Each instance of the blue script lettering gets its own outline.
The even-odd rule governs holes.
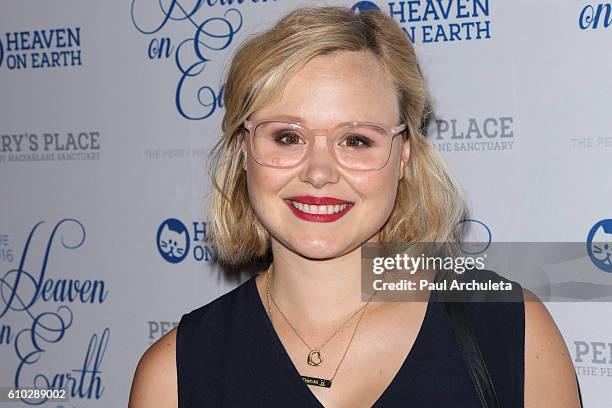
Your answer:
[[[85,279],[82,284],[79,280],[60,280],[44,279],[51,251],[58,230],[65,224],[78,226],[80,237],[75,245],[67,244],[63,235],[61,239],[61,245],[67,249],[77,249],[82,245],[85,239],[85,229],[79,221],[74,219],[63,219],[56,224],[48,240],[38,278],[24,268],[32,239],[37,229],[44,221],[37,223],[31,230],[24,247],[18,268],[10,270],[0,279],[0,289],[3,294],[2,298],[4,305],[0,312],[0,317],[4,316],[8,310],[21,311],[27,311],[40,297],[44,301],[67,302],[71,303],[78,300],[82,303],[103,303],[108,294],[103,281],[99,280],[93,282]],[[8,288],[8,292],[4,291]]]
[[[589,28],[593,29],[597,29],[602,16],[603,11],[605,10],[605,16],[603,22],[604,28],[608,28],[612,23],[612,4],[599,4],[596,9],[590,5],[585,6],[582,10],[579,17],[579,25],[582,30],[588,29]]]
[[[66,331],[73,323],[73,315],[71,310],[66,306],[61,306],[54,312],[44,312],[34,316],[28,309],[27,313],[32,319],[32,323],[30,327],[22,330],[15,336],[14,347],[19,360],[14,380],[17,388],[29,386],[40,388],[49,388],[44,384],[40,384],[40,377],[31,371],[35,370],[35,365],[40,359],[41,355],[47,351],[46,344],[53,344],[58,342],[63,338]],[[24,382],[24,378],[32,378],[31,384]]]
[[[158,32],[171,21],[188,21],[195,30],[194,35],[182,41],[175,47],[171,46],[169,38],[150,41],[148,55],[150,59],[168,58],[174,51],[175,63],[181,74],[176,88],[175,101],[178,112],[187,119],[194,120],[201,120],[210,117],[217,109],[223,107],[222,98],[223,86],[218,92],[208,84],[202,84],[202,77],[207,63],[213,61],[210,54],[226,49],[233,41],[237,32],[243,27],[243,17],[239,10],[232,8],[226,10],[222,17],[210,17],[197,22],[195,15],[205,3],[211,6],[211,0],[206,2],[199,0],[190,7],[186,7],[178,0],[171,1],[167,4],[155,1],[145,3],[133,0],[131,10],[132,21],[137,30],[144,34],[153,34]],[[143,22],[137,22],[137,10],[144,10],[145,6],[157,8],[161,15],[149,28],[145,28]]]
[[[10,344],[12,340],[11,331],[11,326],[7,325],[2,325],[0,328],[0,345],[3,344]]]
[[[176,64],[182,74],[177,87],[175,100],[177,109],[185,118],[193,120],[201,120],[210,117],[218,107],[223,107],[220,101],[222,97],[222,91],[217,93],[208,85],[198,86],[196,81],[191,81],[203,72],[207,62],[211,61],[206,55],[206,50],[219,51],[229,47],[235,35],[240,29],[243,23],[242,16],[237,9],[229,9],[224,13],[225,18],[210,18],[203,21],[197,28],[194,38],[185,40],[178,46],[175,56]],[[189,107],[186,102],[196,100],[200,106],[200,114],[186,111]],[[194,54],[182,52],[185,47]],[[231,17],[236,18],[235,24],[230,21]],[[211,39],[216,40],[216,44],[212,43]],[[192,112],[197,109],[192,107]],[[187,64],[183,61],[189,60]]]
[[[179,0],[171,0],[165,9],[163,3],[155,0],[151,1],[147,0],[145,3],[150,6],[157,7],[162,11],[161,20],[150,29],[146,29],[140,24],[136,22],[136,13],[137,3],[141,4],[143,3],[136,0],[133,0],[131,6],[131,19],[136,29],[143,34],[153,34],[163,29],[168,21],[174,21],[191,20],[192,16],[197,13],[205,2],[203,0],[199,0],[194,3],[190,10],[185,9]],[[147,10],[144,14],[150,14]],[[143,8],[141,5],[141,11]]]
[[[81,284],[80,280],[64,279],[55,280],[49,279],[45,281],[42,290],[41,297],[44,301],[67,302],[73,303],[77,299],[82,303],[95,303],[97,298],[98,303],[103,303],[106,297],[107,293],[104,288],[106,284],[101,280],[90,281],[92,280],[84,280]]]
[[[110,334],[110,328],[105,328],[102,333],[98,343],[98,334],[93,334],[89,342],[81,367],[77,369],[73,369],[65,373],[57,373],[50,376],[39,373],[31,376],[32,380],[32,387],[44,389],[55,389],[62,388],[67,390],[69,398],[94,399],[100,399],[106,387],[102,386],[101,369],[102,361],[107,347]],[[20,375],[23,374],[21,364],[16,375],[15,382],[16,386],[25,386]],[[37,405],[47,400],[38,401]]]
[[[160,39],[155,38],[149,43],[148,54],[149,59],[157,59],[168,58],[173,54],[174,48],[171,44],[171,38],[165,37]]]
[[[14,387],[33,387],[41,389],[58,388],[67,388],[73,397],[99,399],[104,390],[99,374],[102,360],[108,340],[109,329],[104,329],[98,344],[98,336],[94,334],[89,343],[82,367],[63,374],[54,374],[50,377],[40,372],[37,365],[50,346],[61,341],[74,321],[73,313],[69,306],[62,305],[51,311],[36,312],[34,306],[39,299],[46,301],[53,300],[59,302],[103,303],[108,293],[104,288],[104,281],[57,280],[45,279],[46,271],[51,251],[60,246],[54,243],[59,239],[62,248],[76,249],[82,246],[86,236],[84,227],[78,220],[66,218],[60,221],[55,225],[47,241],[38,276],[29,272],[25,266],[30,246],[37,230],[44,221],[37,223],[31,230],[27,239],[17,268],[8,271],[0,280],[0,291],[4,306],[0,311],[0,318],[9,310],[23,312],[32,322],[14,336],[13,343],[18,362],[14,377]],[[30,405],[41,405],[45,400],[21,400]],[[66,230],[69,226],[76,227],[76,238]]]

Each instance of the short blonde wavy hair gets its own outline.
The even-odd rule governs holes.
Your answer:
[[[270,255],[270,235],[257,218],[249,201],[246,173],[242,167],[244,156],[240,148],[244,121],[254,112],[268,104],[279,95],[288,79],[315,56],[342,51],[370,51],[375,55],[387,74],[392,78],[398,92],[401,116],[407,127],[404,137],[409,137],[410,153],[404,176],[399,182],[395,204],[391,214],[380,233],[380,241],[384,243],[419,242],[454,242],[458,240],[457,225],[467,217],[467,207],[457,183],[451,175],[438,151],[428,142],[422,130],[431,112],[430,98],[412,45],[402,30],[392,18],[377,10],[354,12],[350,8],[326,6],[296,9],[285,16],[275,26],[243,42],[234,56],[227,74],[223,96],[226,109],[222,124],[223,135],[214,146],[210,154],[209,171],[213,187],[209,196],[207,241],[211,243],[213,252],[218,262],[235,266]]]

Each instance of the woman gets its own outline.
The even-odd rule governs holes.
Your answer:
[[[228,74],[224,96],[223,137],[215,147],[211,163],[213,184],[209,228],[218,259],[227,265],[247,262],[271,254],[273,261],[266,273],[259,274],[220,298],[183,316],[179,325],[148,349],[137,366],[130,397],[131,408],[228,406],[281,407],[476,407],[481,405],[440,302],[386,302],[361,299],[361,246],[368,242],[450,242],[457,239],[455,226],[467,215],[460,193],[442,160],[420,131],[427,114],[428,98],[412,45],[392,19],[377,11],[355,13],[346,8],[322,7],[293,11],[271,29],[250,39],[237,51]],[[580,406],[572,364],[562,337],[544,306],[538,301],[519,303],[471,305],[474,323],[500,406],[574,407]]]

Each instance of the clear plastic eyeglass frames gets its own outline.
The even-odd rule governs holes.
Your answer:
[[[405,123],[391,128],[381,124],[366,122],[351,122],[341,124],[325,132],[329,149],[333,152],[335,159],[341,166],[351,170],[364,171],[378,170],[386,165],[390,156],[393,141],[395,136],[402,133],[406,128]],[[278,168],[289,168],[297,166],[307,158],[313,149],[315,131],[301,124],[278,120],[265,120],[251,121],[247,120],[243,125],[250,133],[251,150],[255,160],[261,165]],[[316,129],[317,133],[323,130]]]

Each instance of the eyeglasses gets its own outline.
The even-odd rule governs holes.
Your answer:
[[[381,124],[366,122],[350,122],[342,123],[331,129],[311,129],[301,124],[278,120],[266,119],[252,121],[247,119],[244,123],[244,127],[249,131],[251,151],[256,162],[264,166],[279,168],[290,168],[299,165],[311,154],[314,144],[314,132],[324,132],[327,137],[327,144],[335,159],[343,167],[351,170],[364,171],[380,170],[388,163],[394,138],[406,129],[406,124],[401,124],[392,128]]]

